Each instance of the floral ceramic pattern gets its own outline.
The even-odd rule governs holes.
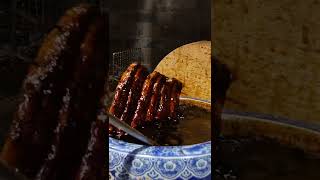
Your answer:
[[[211,142],[204,143],[188,146],[176,146],[158,147],[146,146],[128,143],[111,138],[109,138],[109,179],[211,179]]]

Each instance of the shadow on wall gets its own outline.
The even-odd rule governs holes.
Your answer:
[[[111,27],[110,32],[110,40],[111,52],[120,51],[131,48],[142,48],[143,62],[148,65],[153,69],[163,57],[179,46],[196,41],[203,40],[210,40],[211,28],[210,23],[211,1],[209,0],[154,0],[131,0],[126,2],[115,0],[111,0],[108,4],[108,8],[110,12],[110,23]]]

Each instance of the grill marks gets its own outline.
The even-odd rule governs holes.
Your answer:
[[[171,93],[172,86],[173,84],[169,81],[167,81],[162,87],[160,92],[161,94],[161,96],[155,119],[160,120],[168,118],[169,114]]]
[[[159,104],[159,102],[161,98],[161,90],[164,85],[166,81],[166,77],[162,75],[160,75],[155,83],[153,87],[152,95],[148,110],[147,111],[146,117],[145,120],[150,122],[151,121],[154,119],[155,119],[156,112]]]
[[[135,64],[131,64],[123,74],[118,85],[116,94],[109,112],[129,124],[134,128],[140,128],[146,125],[151,123],[155,120],[165,120],[176,117],[175,110],[176,112],[179,102],[179,98],[182,87],[182,83],[176,79],[168,80],[168,78],[158,72],[154,71],[146,77],[147,72],[145,68],[138,64],[134,63]],[[128,79],[132,79],[127,76],[132,76],[133,82],[129,89],[128,97],[121,98],[119,95],[123,90],[121,89],[124,88],[123,83]],[[109,135],[113,136],[115,135],[121,137],[124,133],[118,130],[110,124],[109,126]],[[118,104],[125,104],[124,110],[120,109],[116,112],[117,107],[119,107]],[[134,66],[140,66],[134,75]],[[124,102],[118,102],[122,100]]]
[[[160,75],[161,74],[155,71],[149,75],[144,83],[141,94],[140,98],[138,101],[137,107],[132,120],[131,125],[131,126],[135,128],[145,119],[147,110],[151,99],[152,92],[153,86],[155,82]]]
[[[117,85],[114,99],[111,106],[109,110],[109,112],[119,118],[121,118],[121,114],[123,113],[126,103],[127,102],[130,89],[134,80],[134,76],[141,65],[137,63],[132,63],[122,75],[118,85]]]
[[[101,41],[98,37],[98,35],[104,32],[102,24],[102,18],[98,18],[98,20],[90,26],[88,31],[80,48],[80,53],[73,76],[65,90],[66,92],[62,100],[62,107],[59,112],[58,124],[54,133],[54,140],[47,158],[36,178],[45,180],[50,179],[71,179],[80,164],[81,158],[87,145],[86,139],[89,139],[89,132],[91,121],[95,118],[98,99],[103,89],[104,79],[102,73],[96,73],[96,71],[105,72],[103,48]]]
[[[121,116],[121,120],[127,122],[129,125],[131,122],[131,120],[134,114],[135,107],[137,107],[137,105],[142,88],[143,84],[147,77],[147,70],[145,67],[141,66],[137,72],[134,77],[134,81],[132,86],[130,89],[128,98],[125,109]]]
[[[103,102],[99,105],[100,113],[96,114],[98,106],[99,97],[108,98],[107,94],[103,91],[106,84],[107,66],[105,46],[108,37],[102,36],[107,29],[102,18],[97,13],[97,9],[88,5],[82,4],[67,11],[47,37],[40,48],[34,65],[30,67],[27,77],[23,84],[24,98],[14,118],[9,136],[1,154],[1,159],[13,168],[17,169],[31,179],[45,180],[56,179],[66,180],[73,179],[81,180],[106,179],[105,169],[107,161],[105,148],[107,143],[104,131],[107,126],[107,110],[127,123],[132,123],[136,126],[143,124],[146,115],[151,121],[156,114],[158,107],[158,100],[162,98],[161,89],[167,84],[166,77],[157,72],[153,72],[149,76],[146,68],[137,63],[131,64],[122,76],[117,88],[115,98],[109,110]],[[166,91],[166,97],[172,95]],[[166,101],[165,106],[169,106],[169,102]]]
[[[71,9],[60,21],[57,26],[48,34],[41,47],[35,60],[35,64],[30,67],[27,77],[24,82],[23,86],[24,94],[24,98],[13,120],[9,135],[4,146],[1,157],[10,166],[17,168],[23,173],[30,177],[34,175],[41,164],[47,153],[53,134],[53,130],[57,122],[58,113],[64,92],[63,87],[67,84],[67,79],[73,70],[75,62],[74,56],[79,53],[79,44],[83,38],[90,20],[92,19],[96,11],[90,5],[82,5]]]
[[[1,159],[13,168],[17,169],[31,179],[53,180],[58,179],[64,180],[75,179],[106,179],[104,168],[108,162],[100,157],[106,157],[106,135],[104,131],[107,125],[106,119],[97,118],[97,111],[99,99],[103,94],[108,67],[106,47],[107,43],[106,25],[103,17],[97,14],[97,9],[89,5],[82,4],[67,11],[55,27],[48,35],[38,52],[35,64],[30,67],[29,72],[23,86],[25,97],[16,114],[7,140],[1,155]],[[107,107],[103,106],[101,111],[106,111]]]
[[[116,90],[114,98],[112,103],[109,109],[109,113],[123,120],[128,121],[128,117],[130,109],[126,108],[127,107],[133,103],[134,98],[130,96],[132,93],[136,93],[133,88],[135,83],[137,84],[143,76],[143,75],[147,73],[141,71],[147,70],[143,68],[141,70],[141,65],[138,63],[132,63],[126,70],[122,75],[120,80],[116,88]],[[119,134],[123,134],[123,132],[115,128],[111,125],[109,125],[109,134],[113,134],[117,132]],[[137,73],[141,74],[139,78],[136,79],[136,78],[135,74],[139,74]],[[135,87],[138,88],[140,87]],[[131,101],[133,102],[128,102]]]

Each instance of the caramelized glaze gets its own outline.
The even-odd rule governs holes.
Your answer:
[[[45,39],[39,51],[34,64],[30,68],[23,85],[24,97],[14,117],[8,138],[7,139],[1,154],[1,158],[8,163],[9,166],[15,167],[28,176],[33,176],[36,172],[47,153],[51,140],[53,134],[53,130],[57,122],[56,119],[61,102],[59,100],[63,95],[63,88],[74,67],[74,60],[73,56],[79,52],[79,44],[87,28],[88,22],[92,17],[91,13],[94,12],[88,10],[91,6],[81,7],[75,9],[83,9],[83,11],[72,10],[72,18],[67,15],[63,17],[72,20],[67,22],[75,25],[62,23],[58,24],[48,35]]]
[[[62,100],[62,107],[59,112],[58,124],[56,128],[53,144],[43,166],[37,176],[37,179],[72,179],[76,169],[74,168],[80,165],[81,158],[87,145],[86,141],[89,137],[90,124],[95,117],[98,99],[103,89],[104,80],[104,76],[100,77],[95,75],[95,71],[104,71],[104,59],[103,48],[101,41],[104,39],[97,36],[103,32],[102,19],[98,18],[93,24],[89,26],[89,29],[85,36],[84,40],[80,47],[80,56],[75,66],[76,67],[73,73],[73,77],[68,84],[65,95]],[[100,68],[97,67],[99,64]]]
[[[135,128],[145,119],[148,107],[150,103],[152,92],[153,86],[157,79],[160,75],[160,73],[154,71],[149,75],[148,76],[143,85],[142,91],[139,99],[138,102],[133,118],[131,122],[131,126]]]

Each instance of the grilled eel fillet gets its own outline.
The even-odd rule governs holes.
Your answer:
[[[153,87],[151,100],[148,108],[145,120],[150,122],[151,121],[155,119],[156,111],[159,104],[159,102],[161,98],[161,89],[165,83],[166,81],[166,77],[160,74],[155,83]]]
[[[115,95],[112,103],[109,109],[109,113],[110,113],[119,118],[120,118],[124,111],[127,103],[130,89],[134,81],[134,77],[136,73],[141,66],[139,63],[132,63],[126,70],[122,75],[116,89]],[[120,131],[111,125],[109,125],[109,134],[113,134],[115,133]]]
[[[146,111],[147,113],[148,108],[151,98],[153,86],[160,75],[160,73],[154,71],[149,75],[148,76],[143,85],[142,91],[139,99],[138,102],[133,118],[131,122],[131,127],[136,128],[139,124],[140,126],[141,121],[143,121],[146,116]]]
[[[145,67],[141,66],[140,66],[135,75],[133,83],[129,91],[129,94],[125,109],[124,110],[121,116],[121,120],[126,122],[129,124],[131,123],[132,117],[133,117],[135,108],[137,105],[142,88],[143,84],[147,77],[148,73],[147,69]]]
[[[160,93],[161,93],[161,97],[159,103],[159,107],[158,105],[157,112],[155,118],[156,119],[158,120],[167,119],[168,116],[170,112],[170,104],[171,92],[173,84],[170,81],[166,81],[164,85],[165,86],[162,86]]]
[[[142,66],[140,66],[134,76],[134,80],[131,87],[130,88],[127,102],[124,110],[121,116],[120,120],[127,122],[127,124],[130,124],[132,120],[133,114],[134,116],[135,107],[137,106],[138,100],[140,96],[141,90],[144,82],[147,76],[148,72],[146,68]],[[118,136],[122,136],[124,133],[124,132],[115,128],[110,125],[111,129],[114,129],[118,135]]]
[[[146,70],[142,69],[142,66],[136,63],[132,63],[123,74],[116,89],[116,93],[112,105],[109,110],[110,113],[118,117],[123,121],[135,128],[139,128],[155,120],[159,120],[173,118],[176,116],[176,112],[179,102],[179,98],[182,87],[182,83],[174,78],[170,80],[165,76],[155,71],[145,77]],[[109,125],[109,135],[113,136],[116,135],[121,137],[124,133],[111,125]],[[134,67],[138,66],[136,73]],[[119,104],[124,105],[120,108]],[[134,83],[127,82],[131,80]],[[122,92],[128,93],[128,95]],[[121,93],[123,93],[121,98]]]
[[[10,131],[0,156],[9,166],[17,168],[21,172],[30,177],[34,176],[47,154],[53,134],[53,130],[57,123],[57,119],[60,102],[64,92],[64,87],[67,81],[66,80],[70,75],[73,70],[75,61],[73,57],[79,52],[79,44],[84,35],[90,20],[91,20],[96,12],[95,8],[89,5],[82,4],[67,11],[66,15],[62,17],[56,26],[46,37],[41,48],[39,49],[35,64],[30,67],[27,77],[24,81],[23,88],[24,98],[15,114]]]
[[[141,65],[138,63],[132,63],[126,70],[122,75],[120,80],[116,88],[114,99],[109,110],[109,112],[119,118],[121,118],[121,114],[122,114],[125,108],[126,103],[128,99],[129,91],[129,90],[132,85],[134,80],[134,76]]]
[[[36,178],[45,180],[50,179],[72,179],[73,174],[80,163],[82,156],[87,145],[84,140],[88,139],[90,126],[91,121],[95,118],[98,99],[103,89],[104,79],[104,73],[100,73],[100,77],[95,75],[96,70],[105,72],[104,57],[103,38],[98,38],[98,36],[104,32],[103,19],[99,17],[96,22],[89,26],[89,29],[80,48],[80,57],[78,60],[73,76],[66,89],[66,93],[62,100],[63,104],[59,114],[58,123],[55,132],[53,144],[45,162]]]

